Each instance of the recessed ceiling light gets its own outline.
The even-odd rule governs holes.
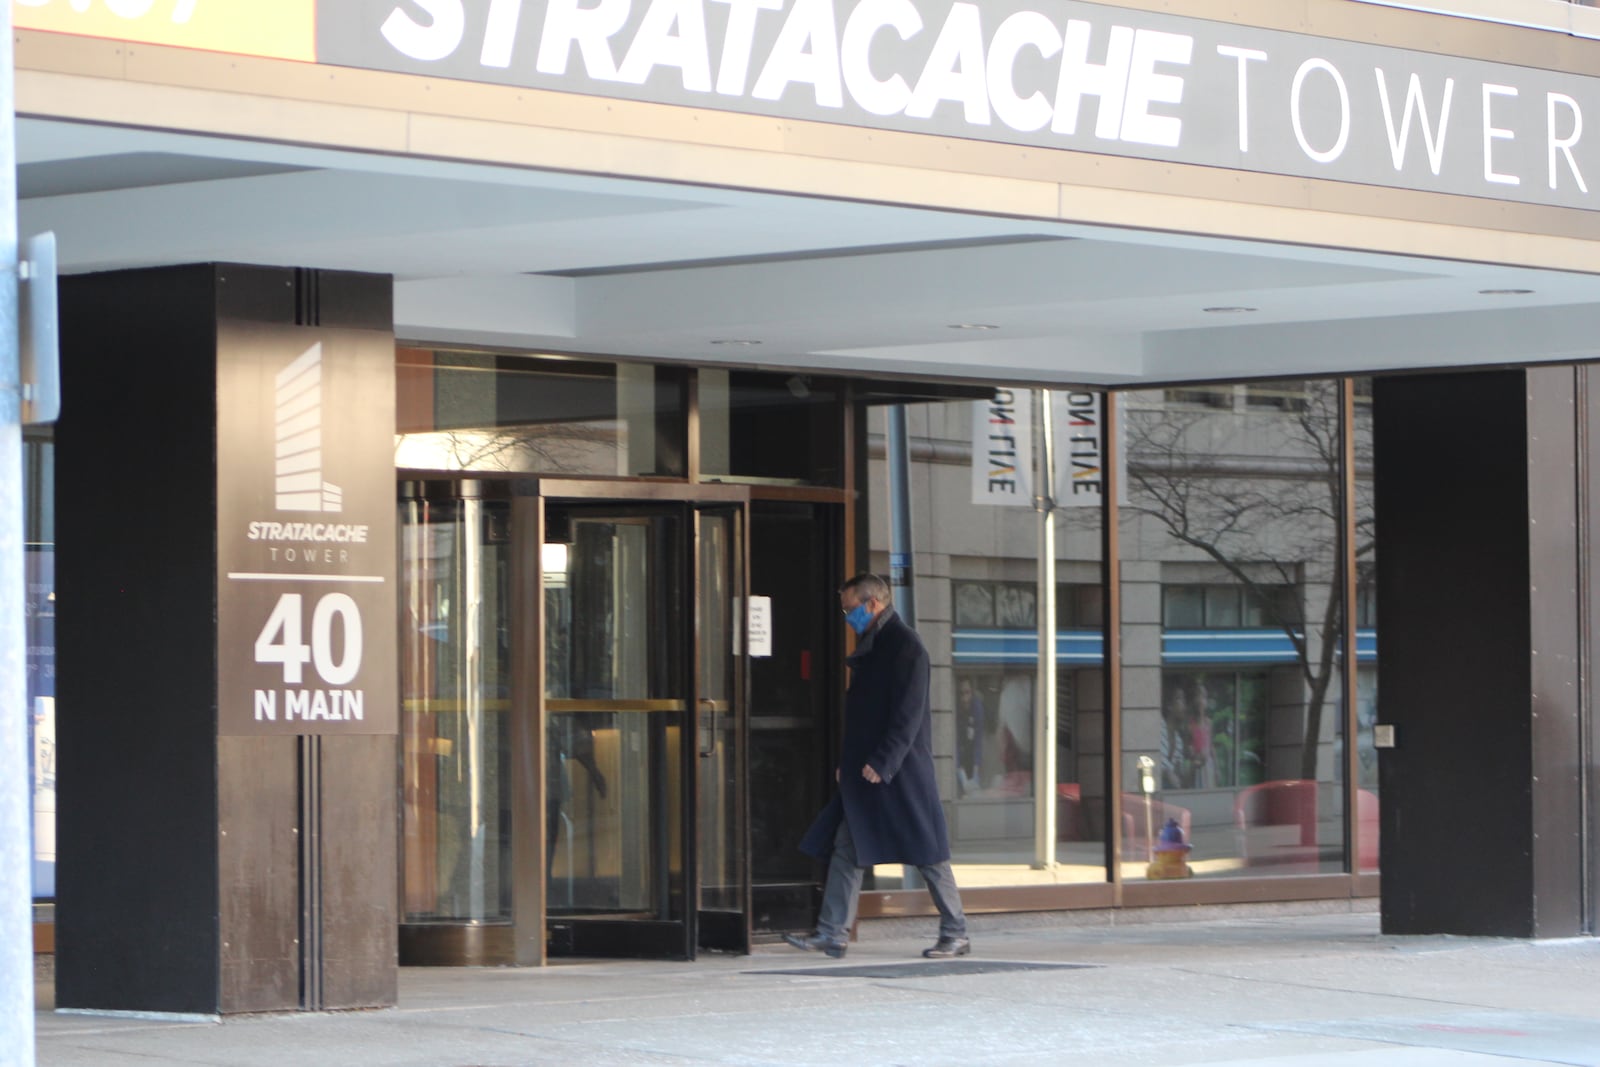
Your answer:
[[[714,339],[709,342],[714,345],[741,346],[753,346],[762,344],[761,340],[748,339]]]
[[[957,323],[953,324],[949,324],[947,328],[959,330],[990,331],[999,329],[999,325],[982,323]]]
[[[1249,313],[1258,311],[1259,309],[1255,307],[1241,306],[1213,306],[1203,308],[1203,312],[1217,314],[1228,314]]]
[[[1479,295],[1525,295],[1532,294],[1535,290],[1524,288],[1490,288],[1478,290]]]

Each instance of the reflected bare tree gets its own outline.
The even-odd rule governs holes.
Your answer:
[[[623,444],[622,430],[615,424],[600,422],[562,422],[500,428],[444,430],[405,434],[396,439],[398,465],[434,469],[584,473],[615,466],[615,457]],[[408,456],[406,450],[425,450],[429,461],[419,462],[414,453]]]
[[[1338,651],[1344,616],[1344,554],[1339,550],[1342,454],[1340,430],[1341,383],[1311,380],[1261,388],[1260,396],[1274,407],[1246,411],[1131,407],[1126,422],[1130,512],[1151,517],[1165,534],[1216,564],[1240,585],[1262,618],[1285,634],[1295,651],[1305,691],[1305,729],[1299,777],[1317,778],[1318,749],[1327,697],[1339,672]],[[1372,553],[1371,507],[1357,507],[1356,559]],[[1306,592],[1320,586],[1326,591],[1314,630],[1299,605],[1312,603]],[[1300,596],[1286,599],[1277,592],[1285,586],[1302,591]],[[1357,467],[1370,469],[1370,456],[1357,455]]]

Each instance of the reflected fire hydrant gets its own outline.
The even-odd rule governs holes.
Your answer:
[[[1193,847],[1185,841],[1182,829],[1175,818],[1168,818],[1163,826],[1147,869],[1147,879],[1174,879],[1191,877],[1193,873],[1187,862],[1187,856]]]

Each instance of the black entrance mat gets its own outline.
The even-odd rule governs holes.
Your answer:
[[[1026,971],[1089,969],[1097,965],[1006,961],[968,958],[917,962],[864,964],[860,965],[817,965],[805,968],[749,971],[744,973],[758,975],[787,975],[817,977],[894,979],[943,977]]]

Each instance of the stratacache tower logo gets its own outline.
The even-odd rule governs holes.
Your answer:
[[[322,455],[322,344],[317,342],[278,372],[275,384],[275,445],[276,509],[283,511],[341,512],[343,504],[342,489],[323,480]]]

